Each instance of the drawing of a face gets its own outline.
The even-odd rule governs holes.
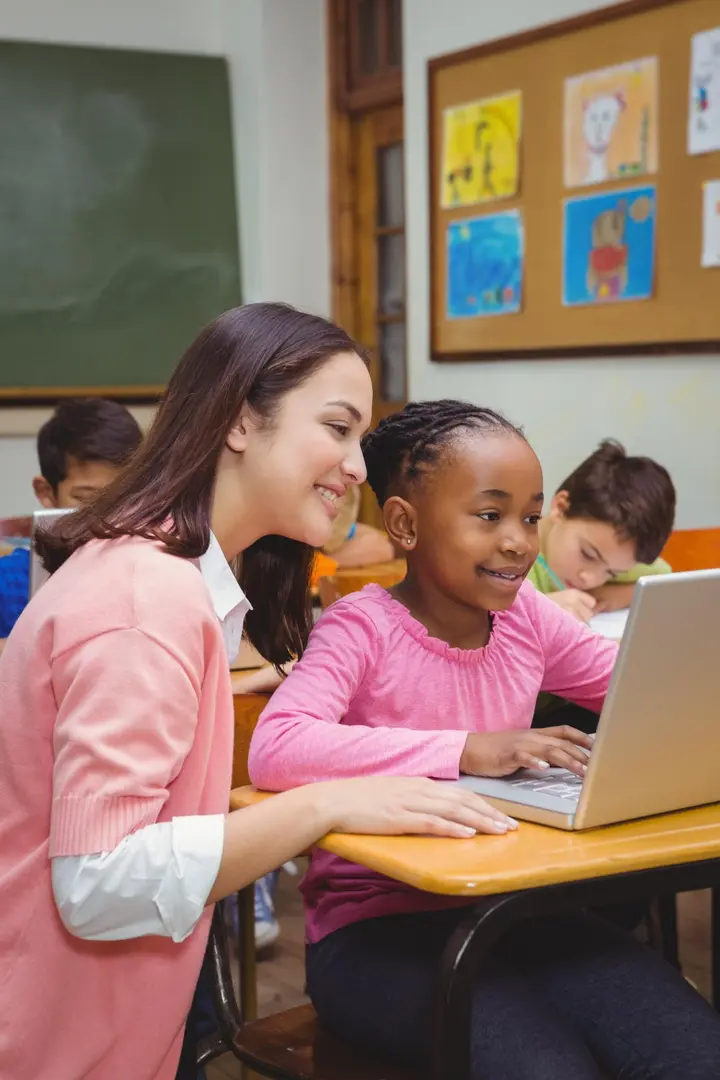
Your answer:
[[[619,247],[624,243],[625,221],[625,204],[621,201],[616,208],[604,211],[598,215],[594,222],[592,231],[594,248],[611,247]]]
[[[616,126],[621,113],[625,107],[625,102],[622,94],[605,94],[598,95],[585,103],[583,119],[583,130],[586,142],[590,151],[598,154],[606,152],[610,144],[613,132]]]

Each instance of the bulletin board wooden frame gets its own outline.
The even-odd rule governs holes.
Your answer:
[[[720,25],[718,0],[631,0],[608,8],[429,61],[428,67],[431,353],[434,361],[720,352],[720,269],[701,269],[703,182],[720,178],[720,152],[689,157],[686,148],[692,34]],[[565,78],[648,56],[659,57],[659,157],[657,174],[566,190],[563,175],[563,99]],[[654,294],[649,300],[566,307],[562,304],[563,203],[565,198],[651,182],[657,186],[657,208]],[[444,109],[515,90],[521,90],[523,114],[519,192],[516,197],[449,209],[440,208]],[[519,313],[465,318],[447,318],[447,227],[452,220],[517,208],[523,212],[525,236],[525,262],[522,309]]]

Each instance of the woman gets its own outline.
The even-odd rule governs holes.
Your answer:
[[[313,550],[329,537],[339,498],[366,476],[358,439],[371,417],[371,384],[358,348],[344,332],[321,319],[278,305],[256,305],[228,312],[202,331],[172,377],[152,430],[124,473],[98,500],[64,519],[40,550],[52,577],[29,604],[10,636],[0,663],[0,954],[0,1076],[28,1080],[52,1074],[55,1080],[170,1080],[176,1073],[185,1021],[203,957],[212,904],[282,863],[332,829],[394,833],[422,831],[461,837],[478,830],[497,831],[499,815],[476,796],[449,794],[429,781],[387,779],[315,785],[227,816],[234,726],[227,657],[236,655],[244,619],[251,642],[276,666],[302,652],[309,628],[307,581]],[[239,585],[228,564],[240,559]]]

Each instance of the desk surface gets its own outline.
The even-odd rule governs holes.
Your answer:
[[[479,836],[469,841],[418,837],[383,837],[331,834],[318,845],[333,853],[424,890],[449,895],[490,895],[720,857],[720,803],[710,806],[577,833],[522,822],[517,832],[504,836]],[[247,787],[231,792],[231,807],[235,809],[269,797]]]

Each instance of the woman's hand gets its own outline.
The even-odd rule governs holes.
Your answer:
[[[312,785],[307,791],[314,791],[325,804],[331,831],[380,835],[397,835],[408,834],[466,838],[478,833],[501,834],[517,827],[517,822],[492,806],[477,794],[462,787],[425,779],[395,778],[361,778]]]
[[[477,776],[502,777],[511,774],[521,768],[546,769],[551,765],[564,768],[583,778],[587,769],[588,756],[593,746],[592,737],[574,728],[565,725],[545,729],[469,734],[460,762],[460,772]]]

